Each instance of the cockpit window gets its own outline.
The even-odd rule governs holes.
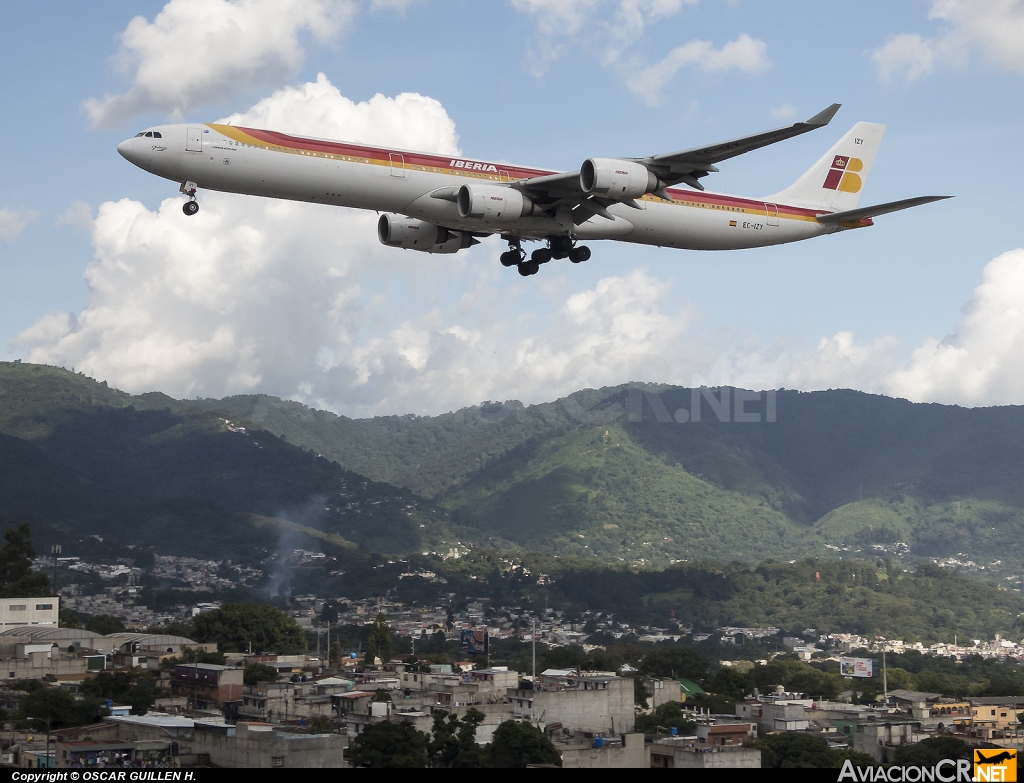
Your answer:
[[[143,135],[145,135],[145,137],[153,137],[153,133],[151,132],[147,132]]]
[[[159,132],[153,132],[153,137],[156,138],[162,138],[162,134]]]
[[[143,137],[145,134],[143,132],[139,132],[141,133],[136,134],[136,138],[141,137]]]

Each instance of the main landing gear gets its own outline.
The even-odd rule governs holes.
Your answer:
[[[538,272],[541,265],[549,262],[554,259],[559,260],[567,258],[573,263],[581,263],[591,259],[591,252],[588,247],[576,244],[570,236],[560,236],[551,238],[548,242],[548,247],[540,248],[532,252],[528,260],[526,252],[522,249],[520,239],[516,237],[506,236],[510,249],[499,257],[503,266],[508,267],[517,266],[520,276],[531,276]]]
[[[189,200],[183,206],[183,213],[187,216],[193,216],[199,212],[199,205],[196,199],[197,184],[193,182],[184,182],[180,187],[180,192],[189,196]]]

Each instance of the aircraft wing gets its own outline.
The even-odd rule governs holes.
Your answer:
[[[815,220],[822,223],[833,224],[855,221],[865,218],[870,218],[937,201],[952,198],[952,196],[923,196],[840,212],[818,215]]]
[[[707,146],[635,159],[657,173],[664,172],[669,179],[681,174],[696,174],[702,176],[718,170],[714,164],[737,156],[805,133],[826,126],[839,110],[841,104],[836,103],[807,120],[784,127]]]
[[[657,176],[664,186],[671,186],[681,182],[699,190],[704,190],[698,179],[718,170],[713,164],[791,138],[827,125],[839,110],[841,104],[834,104],[809,119],[792,125],[703,147],[640,158],[622,158],[642,165]],[[579,170],[531,178],[517,181],[511,186],[527,193],[536,201],[551,209],[564,205],[573,208],[577,218],[588,219],[591,214],[604,214],[605,208],[616,202],[612,199],[586,197],[582,190]],[[660,189],[656,194],[668,199]],[[580,205],[588,212],[585,217]],[[635,207],[635,202],[624,202]]]

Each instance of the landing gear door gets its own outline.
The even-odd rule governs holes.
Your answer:
[[[202,129],[197,127],[189,127],[187,130],[187,136],[186,151],[197,152],[202,152]]]

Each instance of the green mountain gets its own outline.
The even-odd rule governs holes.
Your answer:
[[[130,396],[61,369],[0,363],[0,434],[0,452],[26,469],[61,477],[39,506],[83,498],[82,508],[107,507],[129,493],[133,502],[216,502],[239,513],[282,519],[390,553],[472,544],[661,566],[673,561],[793,559],[826,556],[948,560],[1017,588],[1024,568],[1024,407],[970,409],[910,402],[845,390],[809,393],[782,390],[741,405],[735,389],[695,390],[664,386],[626,386],[586,390],[547,404],[489,403],[438,416],[394,416],[355,420],[263,395],[180,401],[158,394]],[[349,486],[363,481],[396,509],[411,507],[404,528],[372,524],[366,504],[357,515],[344,503],[324,502],[323,508],[347,508],[343,521],[334,510],[308,524],[296,521],[312,497],[329,497],[343,475]],[[4,500],[20,492],[0,479]],[[740,407],[758,421],[737,422]]]
[[[700,422],[677,423],[668,411],[693,410],[693,390],[662,386],[619,387],[582,391],[556,402],[526,407],[517,402],[485,404],[434,417],[399,416],[354,420],[266,396],[245,396],[186,403],[206,409],[226,409],[377,480],[395,483],[432,499],[485,541],[502,538],[524,548],[663,565],[671,560],[797,558],[810,554],[950,559],[969,570],[994,574],[1016,586],[1024,568],[1024,410],[1019,406],[973,409],[911,402],[845,390],[808,393],[777,391],[775,421],[768,421],[762,394],[760,423],[721,422],[704,397]]]
[[[94,541],[108,555],[126,547],[154,547],[161,553],[258,561],[282,547],[351,548],[358,546],[381,552],[401,552],[442,545],[451,535],[444,511],[408,490],[368,479],[302,447],[225,414],[195,409],[160,395],[133,397],[61,369],[16,363],[0,365],[0,525],[30,520],[38,541]]]

